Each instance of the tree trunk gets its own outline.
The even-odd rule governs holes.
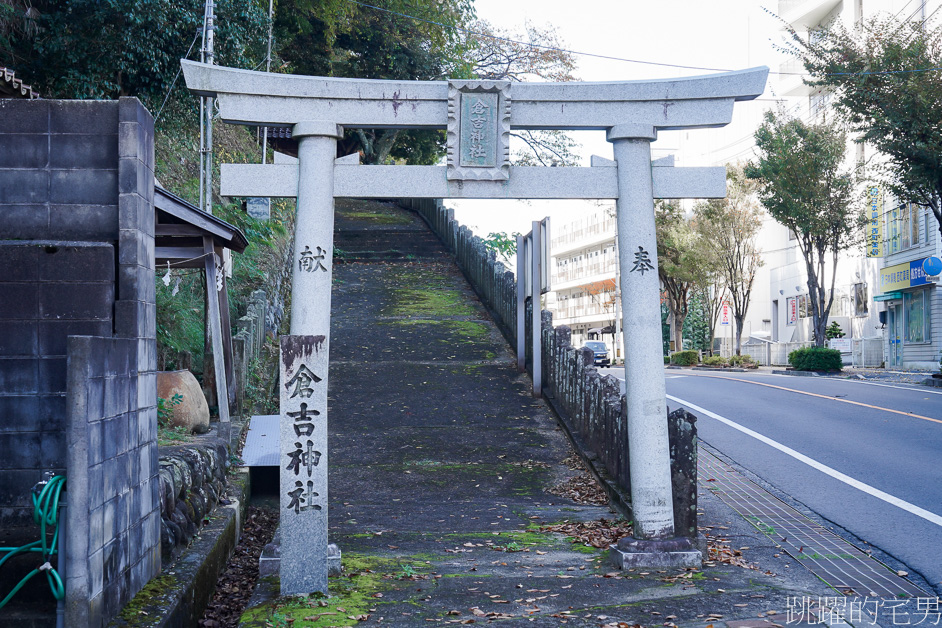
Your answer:
[[[675,313],[673,313],[674,327],[674,333],[675,351],[683,351],[683,326],[686,318],[686,314]]]
[[[735,355],[740,356],[741,354],[741,339],[744,323],[744,316],[734,314],[735,328]]]
[[[384,165],[391,151],[399,134],[399,130],[389,129],[379,131],[379,135],[374,142],[375,159],[374,163],[378,165]]]

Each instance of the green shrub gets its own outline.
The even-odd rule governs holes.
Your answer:
[[[671,364],[684,366],[697,364],[699,360],[698,352],[694,350],[687,350],[673,353],[670,358]]]
[[[702,364],[709,366],[725,366],[728,364],[726,359],[724,357],[717,355],[704,358]]]
[[[840,351],[823,347],[808,347],[794,351],[789,354],[789,362],[795,370],[808,371],[822,371],[841,370],[842,366],[842,360]]]
[[[175,393],[170,400],[159,397],[157,399],[158,423],[159,425],[164,426],[173,415],[173,408],[182,403],[184,397],[179,393]]]
[[[664,363],[665,365],[670,364],[670,357],[668,356],[663,356]],[[940,363],[942,363],[941,361]]]
[[[730,364],[733,366],[740,366],[746,363],[752,363],[753,361],[751,355],[747,354],[743,354],[741,355],[732,355],[729,360]]]
[[[825,330],[826,339],[841,338],[845,337],[845,335],[837,321],[833,321]]]

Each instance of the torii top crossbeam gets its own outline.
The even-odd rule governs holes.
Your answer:
[[[182,64],[188,88],[194,93],[218,97],[221,118],[228,122],[253,125],[289,126],[301,120],[329,120],[338,124],[358,128],[446,128],[448,121],[449,83],[445,81],[403,81],[313,77],[274,74],[206,65],[184,60]],[[734,102],[754,99],[764,91],[769,68],[760,68],[684,78],[636,81],[548,83],[512,83],[513,109],[509,121],[510,127],[519,129],[604,130],[629,121],[665,130],[722,126],[730,122]],[[485,83],[467,80],[466,84]]]

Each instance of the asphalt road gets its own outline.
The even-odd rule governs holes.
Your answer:
[[[832,378],[797,377],[757,373],[714,374],[697,371],[666,370],[668,407],[683,406],[698,416],[699,437],[778,490],[877,549],[923,577],[938,592],[942,592],[942,391],[902,384],[874,383]],[[623,369],[602,369],[622,379]]]

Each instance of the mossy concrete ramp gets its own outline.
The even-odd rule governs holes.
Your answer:
[[[432,623],[479,623],[492,621],[525,626],[598,626],[617,621],[662,623],[668,616],[687,617],[699,623],[710,612],[752,617],[768,603],[762,572],[720,565],[707,577],[701,572],[614,573],[606,552],[539,529],[549,523],[617,518],[606,506],[580,505],[548,490],[575,473],[562,462],[570,453],[570,445],[544,401],[532,398],[530,378],[517,372],[513,353],[455,263],[417,215],[389,203],[337,201],[329,389],[330,539],[343,549],[343,575],[330,577],[330,598],[276,598],[277,581],[265,581],[253,607],[243,615],[243,626],[337,626],[360,625],[423,626]]]
[[[380,203],[338,201],[335,246],[354,255],[350,242],[370,242],[370,260],[335,264],[334,274],[330,380],[331,530],[346,553],[393,544],[406,555],[412,538],[477,531],[489,534],[519,529],[534,521],[558,517],[560,499],[545,492],[569,471],[561,462],[568,454],[568,443],[544,403],[529,396],[529,381],[517,372],[514,357],[507,343],[444,248],[413,212]],[[609,512],[606,508],[584,508],[566,503],[567,513],[596,517]],[[376,536],[376,544],[363,538]]]

